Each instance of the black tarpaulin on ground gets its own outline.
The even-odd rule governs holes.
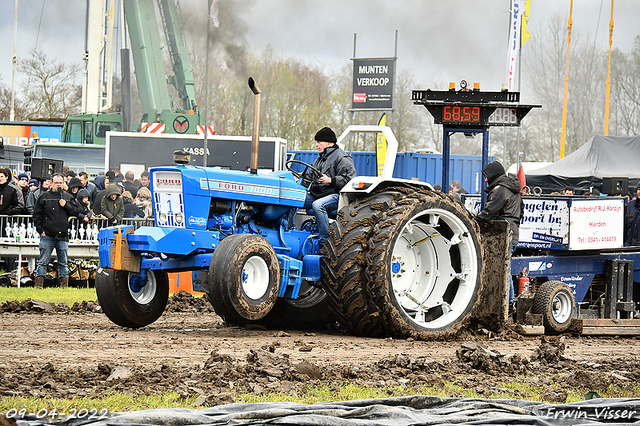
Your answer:
[[[309,405],[283,402],[265,403],[240,403],[228,404],[200,410],[182,409],[160,409],[123,413],[112,413],[102,420],[75,419],[53,422],[58,425],[72,426],[87,425],[93,426],[120,425],[260,425],[327,425],[331,426],[362,425],[472,425],[584,425],[626,423],[640,423],[640,399],[594,399],[577,403],[555,404],[518,400],[459,399],[424,396],[411,396],[382,399],[320,403]],[[45,421],[26,418],[17,424],[35,426],[50,424]]]
[[[604,136],[596,135],[574,152],[562,159],[548,166],[528,172],[526,174],[527,187],[540,187],[546,195],[556,190],[560,192],[567,186],[572,186],[577,189],[577,195],[580,195],[593,187],[601,191],[603,177],[629,177],[629,189],[631,193],[635,193],[635,189],[640,180],[640,136],[628,137]]]

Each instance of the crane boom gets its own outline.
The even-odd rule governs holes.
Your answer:
[[[179,93],[180,98],[182,102],[182,108],[186,111],[197,110],[197,105],[195,99],[194,83],[191,64],[189,60],[189,53],[183,31],[181,21],[176,4],[173,0],[160,0],[160,10],[163,20],[165,36],[169,50],[169,54],[174,74],[170,80]]]
[[[122,0],[124,16],[129,37],[142,113],[139,129],[144,130],[144,123],[162,123],[165,133],[196,134],[202,118],[197,110],[192,69],[179,11],[176,0],[157,0],[158,13],[153,0]],[[86,101],[83,115],[67,117],[63,131],[63,143],[86,145],[104,145],[106,131],[120,131],[123,127],[123,118],[121,113],[107,114],[103,113],[110,105],[104,94],[111,91],[110,79],[105,79],[105,84],[98,83],[97,75],[111,74],[111,68],[104,65],[108,61],[100,55],[112,56],[111,50],[104,47],[113,32],[113,0],[88,0],[88,39],[86,57],[89,61],[85,91]],[[166,47],[173,73],[166,72],[163,52]],[[173,85],[178,93],[179,100],[174,100],[169,89],[169,84]],[[165,38],[161,38],[158,22],[159,15]]]
[[[156,25],[156,21],[154,5],[152,1],[123,0],[124,12],[130,39],[137,82],[143,114],[148,117],[142,121],[155,121],[159,113],[172,111],[172,104],[167,84],[162,53],[162,45]]]

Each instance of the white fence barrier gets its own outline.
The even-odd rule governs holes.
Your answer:
[[[17,286],[20,287],[24,259],[28,259],[28,270],[32,270],[35,266],[35,259],[39,257],[39,236],[34,226],[32,216],[28,215],[16,215],[12,216],[0,215],[0,257],[18,257],[17,280]],[[69,244],[68,259],[98,259],[98,242],[97,237],[100,229],[111,226],[107,220],[95,219],[88,222],[80,221],[75,217],[70,217],[69,222]],[[120,225],[133,225],[136,230],[142,226],[155,226],[154,218],[145,219],[141,218],[126,218],[121,221]]]

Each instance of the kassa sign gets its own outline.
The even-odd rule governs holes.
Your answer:
[[[375,110],[388,109],[392,109],[393,105],[393,90],[395,70],[395,58],[375,58],[367,59],[359,58],[353,60],[354,65],[353,76],[353,86],[352,109],[370,109]]]

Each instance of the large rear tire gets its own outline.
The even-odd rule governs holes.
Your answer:
[[[279,298],[276,303],[273,309],[265,319],[265,323],[269,328],[278,329],[301,330],[323,330],[330,329],[335,326],[337,321],[334,313],[329,307],[326,293],[322,289],[312,286],[304,280],[297,299],[291,299]]]
[[[341,210],[330,231],[332,236],[325,246],[328,252],[323,268],[324,285],[328,291],[330,304],[338,312],[340,322],[356,334],[374,337],[402,337],[432,338],[455,333],[469,320],[481,289],[481,251],[476,226],[461,204],[441,193],[407,187],[395,187],[379,190],[365,197],[355,200]]]
[[[147,278],[143,286],[133,278],[138,275],[132,272],[110,269],[106,269],[96,276],[95,284],[98,301],[103,311],[112,322],[123,327],[134,328],[139,328],[155,322],[163,313],[167,303],[169,294],[169,283],[167,273],[161,272],[147,271]]]
[[[270,243],[263,237],[251,234],[235,234],[223,239],[215,250],[210,264],[209,275],[210,286],[208,297],[218,315],[225,319],[228,324],[247,324],[264,318],[272,309],[277,299],[280,282],[280,268],[276,253]]]

